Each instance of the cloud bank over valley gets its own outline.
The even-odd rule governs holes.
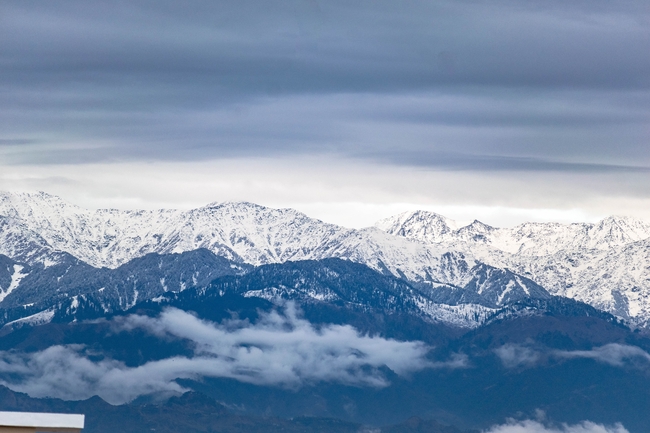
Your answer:
[[[180,339],[190,342],[194,355],[190,357],[179,356],[151,361],[136,367],[128,367],[123,363],[93,352],[80,345],[52,346],[44,350],[32,353],[10,351],[0,352],[0,383],[14,390],[26,393],[34,397],[54,397],[69,400],[79,400],[98,395],[114,405],[128,402],[139,396],[154,393],[181,393],[187,390],[174,381],[179,378],[196,379],[203,377],[231,378],[247,383],[295,388],[307,384],[325,381],[365,387],[384,387],[390,384],[384,373],[387,368],[402,377],[427,368],[465,368],[467,359],[458,355],[445,362],[433,362],[427,356],[431,348],[420,342],[407,342],[363,335],[349,325],[326,325],[318,328],[298,316],[296,310],[290,306],[285,311],[285,316],[273,311],[254,324],[245,321],[233,320],[218,324],[201,320],[189,313],[173,308],[167,309],[157,318],[133,315],[114,319],[112,325],[115,332],[141,329],[161,339]]]

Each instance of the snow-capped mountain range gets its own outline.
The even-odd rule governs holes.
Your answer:
[[[611,217],[595,224],[528,223],[509,229],[491,227],[477,221],[465,226],[434,213],[419,211],[402,214],[378,222],[375,227],[357,230],[326,223],[291,209],[273,209],[245,202],[216,203],[190,210],[125,211],[112,209],[87,210],[45,193],[5,193],[0,193],[0,253],[14,260],[7,265],[4,281],[0,276],[0,307],[11,300],[10,293],[21,290],[22,281],[29,281],[25,269],[47,269],[69,260],[69,255],[96,268],[117,268],[149,253],[170,254],[205,249],[236,264],[262,265],[289,261],[340,258],[364,264],[386,275],[391,274],[408,281],[429,299],[444,305],[480,305],[484,308],[495,308],[522,297],[545,297],[550,293],[580,300],[642,326],[650,321],[650,225],[631,218]]]
[[[380,221],[375,225],[387,233],[407,238],[440,249],[459,250],[479,261],[498,268],[506,268],[531,279],[545,288],[552,294],[575,299],[639,324],[647,323],[650,316],[650,224],[633,218],[612,216],[595,223],[560,224],[556,223],[525,223],[512,228],[494,228],[477,221],[461,228],[455,221],[430,212],[417,211],[402,214]]]

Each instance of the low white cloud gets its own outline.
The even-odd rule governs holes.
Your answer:
[[[348,325],[329,325],[317,329],[306,320],[299,318],[293,304],[288,304],[284,316],[272,311],[253,325],[245,321],[231,320],[219,325],[202,320],[186,312],[172,308],[165,310],[157,319],[141,316],[127,316],[120,325],[125,328],[142,328],[156,335],[190,340],[195,344],[195,354],[231,360],[237,364],[230,374],[237,379],[258,383],[297,383],[303,380],[334,380],[378,386],[386,385],[385,380],[376,372],[365,371],[367,367],[377,368],[386,366],[401,376],[433,365],[425,358],[430,348],[420,342],[404,342],[376,337],[360,335],[356,329]]]
[[[52,346],[42,351],[33,353],[14,353],[6,352],[0,353],[0,373],[3,377],[0,383],[16,391],[24,392],[33,397],[53,397],[69,400],[79,400],[98,395],[114,405],[130,401],[138,396],[157,392],[174,394],[187,391],[173,380],[182,377],[188,378],[196,377],[197,372],[205,361],[200,359],[174,358],[148,363],[140,367],[130,368],[118,361],[107,359],[95,362],[84,355],[82,346]]]
[[[535,365],[543,356],[549,356],[564,359],[577,359],[582,358],[591,359],[614,366],[619,367],[629,364],[639,366],[650,364],[650,355],[640,347],[615,343],[611,343],[588,350],[575,350],[571,351],[559,350],[544,351],[531,348],[523,345],[513,344],[507,344],[498,348],[494,351],[501,361],[504,367],[511,368]]]
[[[495,352],[500,359],[503,365],[507,368],[513,368],[521,366],[529,366],[534,364],[540,359],[540,353],[528,347],[514,344],[507,344],[495,349]]]
[[[612,426],[607,426],[587,421],[572,425],[565,424],[555,427],[551,426],[547,426],[537,421],[529,420],[519,421],[511,420],[505,424],[494,426],[484,432],[487,433],[630,433],[620,424],[616,424]]]
[[[288,307],[284,316],[273,311],[254,324],[244,321],[233,320],[218,324],[201,320],[185,311],[167,308],[159,317],[131,316],[119,319],[114,325],[123,330],[139,328],[159,337],[189,340],[194,346],[194,357],[175,357],[149,362],[137,367],[129,367],[118,361],[110,359],[96,360],[81,346],[53,346],[37,353],[0,352],[0,383],[14,390],[24,392],[34,397],[53,397],[76,400],[98,395],[114,404],[127,402],[139,396],[156,392],[179,393],[185,391],[175,380],[180,378],[223,377],[254,384],[296,387],[309,383],[328,381],[360,386],[383,387],[389,384],[382,370],[387,368],[402,376],[427,368],[461,368],[467,365],[466,357],[457,355],[444,362],[432,362],[426,358],[430,348],[422,342],[405,342],[359,334],[357,330],[347,325],[329,325],[318,328],[298,317],[293,307]]]
[[[556,351],[554,355],[565,358],[588,358],[615,366],[623,366],[626,361],[633,361],[637,360],[650,362],[650,354],[637,346],[625,345],[614,343],[594,348],[590,350],[568,351]]]

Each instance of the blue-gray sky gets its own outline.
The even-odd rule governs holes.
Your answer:
[[[453,217],[482,218],[499,225],[523,219],[592,219],[606,214],[625,213],[650,218],[650,3],[642,0],[561,2],[544,0],[362,1],[120,1],[113,2],[4,0],[0,5],[0,185],[4,189],[45,189],[87,206],[188,206],[216,200],[250,200],[272,205],[291,205],[349,225],[363,225],[367,220],[345,216],[366,212],[369,216],[415,206],[448,212]]]

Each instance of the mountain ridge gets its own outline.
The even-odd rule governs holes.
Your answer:
[[[528,279],[552,294],[579,300],[616,315],[638,326],[646,326],[650,319],[650,224],[627,217],[608,217],[597,223],[525,223],[510,229],[492,227],[478,221],[463,226],[441,215],[423,211],[406,213],[380,221],[377,226],[363,229],[349,229],[317,220],[291,209],[274,209],[246,202],[216,202],[192,210],[122,211],[113,209],[87,210],[67,203],[58,197],[44,193],[35,194],[1,192],[0,197],[0,253],[22,263],[52,266],[65,259],[64,252],[95,267],[115,268],[150,253],[175,254],[204,248],[235,263],[254,266],[300,260],[319,260],[335,257],[364,264],[380,272],[402,278],[431,292],[441,287],[464,287],[474,279],[476,266],[486,265],[512,275],[511,281]],[[508,287],[509,281],[504,281],[496,300]]]
[[[390,234],[407,238],[436,248],[460,250],[482,262],[498,268],[507,269],[531,279],[554,295],[563,296],[589,303],[598,308],[615,314],[640,326],[647,326],[650,311],[650,224],[630,217],[610,216],[596,223],[524,223],[512,228],[494,228],[481,224],[476,230],[477,221],[433,239],[426,235],[426,230],[418,225],[428,218],[422,214],[426,211],[417,211],[403,214],[380,221],[377,226],[386,230]],[[432,213],[429,218],[440,217]]]

